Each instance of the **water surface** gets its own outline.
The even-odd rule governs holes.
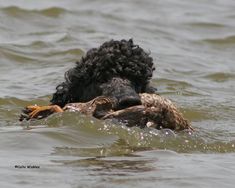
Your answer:
[[[16,0],[6,1],[0,0],[0,87],[0,186],[5,187],[146,187],[234,187],[235,181],[235,101],[235,65],[234,61],[235,39],[235,2],[231,0],[186,0],[175,0],[157,1],[153,0],[139,1],[123,0],[119,1],[97,0],[90,1],[80,0],[65,1],[47,0],[36,1]],[[156,68],[152,84],[157,87],[160,94],[171,99],[176,102],[186,117],[190,120],[197,131],[195,133],[183,132],[176,134],[169,130],[158,131],[150,129],[128,128],[122,125],[116,125],[108,121],[104,122],[73,113],[56,114],[42,121],[18,123],[18,117],[21,109],[25,106],[31,104],[47,104],[57,84],[63,81],[63,73],[75,64],[88,49],[98,46],[109,39],[133,38],[134,41],[152,54]]]

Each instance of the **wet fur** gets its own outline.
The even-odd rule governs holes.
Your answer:
[[[50,103],[64,107],[67,103],[80,102],[86,102],[93,99],[98,96],[104,95],[102,96],[115,97],[108,94],[115,95],[111,91],[113,88],[111,80],[116,77],[126,80],[127,84],[137,93],[153,93],[155,89],[149,86],[149,81],[152,77],[153,70],[155,69],[153,65],[153,59],[140,47],[134,44],[132,40],[129,40],[124,40],[118,41],[112,40],[104,43],[98,48],[94,48],[88,51],[84,57],[80,61],[76,62],[76,66],[65,73],[65,81],[57,86],[56,90]],[[116,81],[115,89],[118,85],[123,84],[126,88],[125,83]],[[130,90],[126,89],[127,94]]]

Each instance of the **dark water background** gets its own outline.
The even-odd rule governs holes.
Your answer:
[[[94,0],[90,1],[82,0],[42,0],[38,1],[18,0],[0,0],[0,157],[0,185],[5,188],[32,187],[172,187],[229,187],[233,188],[235,183],[235,71],[235,0],[123,0],[118,1],[106,0]],[[160,131],[148,129],[129,128],[115,125],[109,122],[103,122],[72,113],[66,113],[52,116],[45,120],[29,123],[18,123],[18,116],[22,107],[31,104],[47,104],[57,84],[63,80],[63,73],[90,48],[95,47],[112,38],[117,39],[126,39],[133,38],[135,42],[151,53],[156,65],[153,83],[161,94],[175,101],[192,124],[198,131],[192,135],[183,132],[177,135],[168,130]],[[41,168],[15,168],[15,165],[22,166],[36,166]]]

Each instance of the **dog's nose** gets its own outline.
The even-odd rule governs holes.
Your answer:
[[[119,103],[118,105],[118,109],[122,109],[137,105],[140,105],[141,103],[140,97],[138,96],[128,96],[121,98],[118,103]]]
[[[105,96],[109,97],[114,99],[115,103],[114,108],[116,110],[118,110],[130,107],[131,106],[140,105],[141,103],[140,97],[136,91],[133,83],[129,80],[123,78],[115,77],[111,79],[108,82],[101,85],[102,95]]]

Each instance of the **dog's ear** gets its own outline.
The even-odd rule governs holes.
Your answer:
[[[68,103],[70,102],[71,96],[71,91],[69,89],[69,84],[65,82],[64,82],[60,84],[56,87],[56,91],[53,95],[51,100],[49,101],[53,104],[57,105],[61,107],[63,107]]]

